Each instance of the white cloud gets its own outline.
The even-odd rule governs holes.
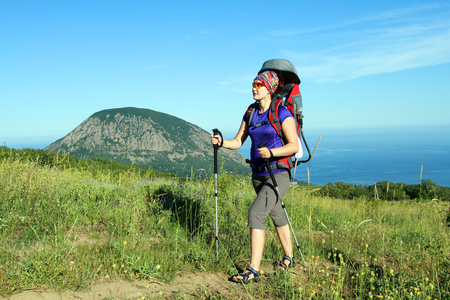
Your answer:
[[[363,76],[391,72],[420,67],[450,63],[450,11],[444,10],[442,6],[431,5],[427,6],[415,7],[402,10],[394,10],[367,17],[358,21],[346,23],[345,25],[354,24],[346,30],[337,31],[334,29],[345,26],[339,24],[321,28],[315,33],[319,35],[316,40],[319,46],[300,53],[292,51],[284,51],[285,56],[294,58],[296,64],[302,71],[303,77],[317,82],[349,80]],[[434,14],[423,14],[424,10],[432,11]]]

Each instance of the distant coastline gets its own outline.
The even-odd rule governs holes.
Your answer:
[[[312,153],[320,135],[322,138],[312,160],[306,164],[300,164],[297,169],[295,179],[302,181],[307,181],[306,166],[310,167],[310,180],[311,184],[323,185],[340,181],[350,184],[372,185],[377,182],[386,180],[396,183],[416,184],[420,183],[420,172],[423,164],[422,179],[429,179],[438,185],[450,187],[450,127],[441,126],[441,127],[370,129],[348,130],[316,132],[305,132],[306,138]],[[25,148],[42,149],[61,137],[34,137],[0,138],[1,144],[11,148],[20,149]],[[245,144],[238,150],[244,157],[249,158],[250,143],[248,139]],[[230,138],[232,134],[223,133],[225,138]]]

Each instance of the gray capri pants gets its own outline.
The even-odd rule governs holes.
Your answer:
[[[256,174],[252,174],[252,183],[257,195],[250,209],[248,216],[248,227],[256,229],[265,230],[265,222],[267,215],[270,215],[273,222],[276,227],[281,227],[287,225],[288,221],[285,213],[280,202],[277,198],[273,184],[270,176],[261,176]],[[282,198],[286,195],[290,185],[290,179],[289,172],[285,171],[274,174],[276,183],[277,183],[280,194]]]

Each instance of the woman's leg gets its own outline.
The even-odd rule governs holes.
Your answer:
[[[250,267],[251,267],[258,272],[259,272],[262,259],[263,252],[265,240],[265,230],[250,228],[251,248],[251,256]],[[244,278],[243,277],[239,275],[237,275],[233,277],[240,280]],[[254,274],[250,274],[249,278],[247,279],[252,279],[254,278]]]
[[[293,249],[291,239],[291,234],[289,226],[289,224],[286,225],[281,227],[276,227],[276,230],[282,246],[284,253],[284,255],[288,256],[292,258],[293,256]],[[284,261],[283,259],[283,263],[288,266],[290,265],[290,261],[285,259]],[[279,266],[279,269],[285,269],[281,266]]]
[[[277,199],[276,203],[271,212],[270,211],[270,215],[273,221],[280,241],[284,252],[284,255],[293,258],[293,249],[292,245],[290,228],[286,214],[281,204],[281,200]],[[290,185],[290,178],[288,172],[282,172],[275,175],[279,190],[281,198],[283,198],[287,193],[289,189]],[[285,265],[289,266],[290,262],[289,260],[284,259],[283,262]],[[279,269],[284,269],[281,265]]]
[[[259,272],[262,259],[265,240],[265,230],[250,228],[251,244],[251,259],[250,266],[254,269]]]

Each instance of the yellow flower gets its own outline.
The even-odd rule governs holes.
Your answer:
[[[123,244],[124,246],[128,244],[127,243],[126,241],[123,241]]]
[[[159,270],[161,266],[158,264],[157,266],[156,264],[156,269]]]

